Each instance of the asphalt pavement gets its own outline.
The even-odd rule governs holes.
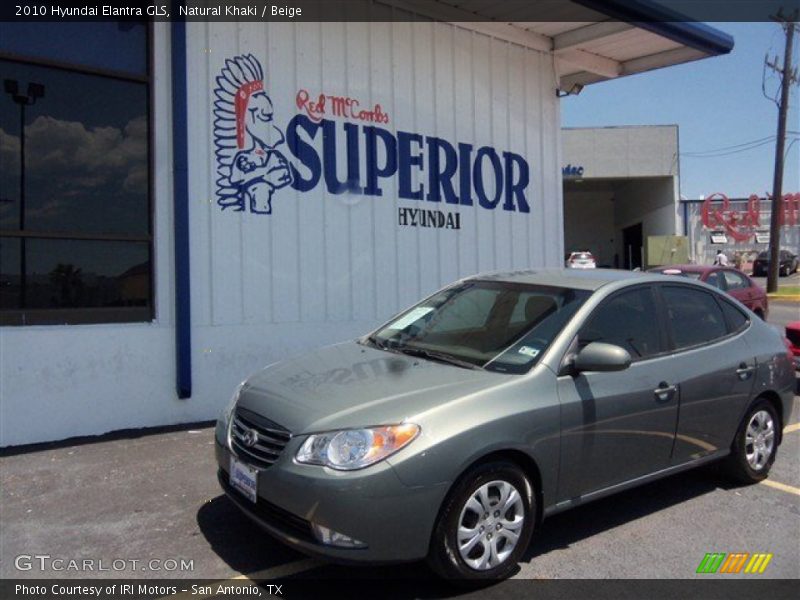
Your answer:
[[[127,577],[148,578],[273,579],[278,577],[408,581],[408,596],[436,597],[458,595],[433,580],[426,566],[420,563],[385,567],[350,567],[326,564],[294,552],[255,528],[219,490],[213,456],[213,430],[208,426],[156,433],[144,432],[44,447],[0,457],[0,578],[38,578]],[[707,552],[762,552],[774,555],[761,578],[799,578],[800,570],[800,396],[795,396],[795,407],[771,475],[762,485],[731,486],[713,465],[690,471],[557,515],[544,522],[519,566],[518,579],[574,579],[741,578],[745,575],[696,574],[697,567]],[[779,324],[796,316],[799,304],[772,303],[770,321]],[[55,569],[51,559],[94,560],[92,571]],[[483,590],[482,597],[501,597],[504,586]],[[45,555],[50,559],[23,558]],[[98,570],[100,560],[108,570]]]

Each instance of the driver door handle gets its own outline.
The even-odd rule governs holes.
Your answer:
[[[659,386],[653,391],[658,401],[665,402],[671,399],[678,389],[678,385],[671,385],[664,381],[659,383]]]
[[[755,366],[749,366],[742,362],[736,370],[736,373],[739,379],[743,381],[749,378],[751,374],[755,369]]]

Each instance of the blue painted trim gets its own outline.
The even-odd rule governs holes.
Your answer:
[[[728,34],[700,22],[693,21],[687,16],[662,5],[658,5],[648,0],[572,0],[577,3],[618,20],[632,23],[639,27],[710,55],[720,55],[727,54],[734,48],[734,38]]]
[[[173,164],[174,242],[175,266],[174,278],[175,290],[176,386],[178,397],[182,399],[190,398],[192,393],[191,338],[191,302],[190,271],[188,177],[188,129],[187,104],[186,24],[184,20],[174,19],[171,23],[172,118]]]

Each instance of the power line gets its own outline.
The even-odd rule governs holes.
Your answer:
[[[696,158],[713,158],[732,155],[737,153],[746,152],[771,143],[775,140],[777,136],[770,136],[768,137],[737,145],[719,148],[712,150],[693,152],[682,152],[681,156]],[[786,132],[796,136],[800,135],[800,133],[790,132]]]

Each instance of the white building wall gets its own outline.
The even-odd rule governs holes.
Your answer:
[[[559,115],[551,57],[451,25],[429,22],[397,22],[391,23],[271,24],[256,26],[190,24],[190,91],[189,113],[199,125],[190,132],[190,172],[203,174],[190,180],[190,197],[211,200],[191,203],[192,269],[196,395],[223,399],[235,383],[258,367],[312,347],[358,336],[448,282],[481,271],[561,264],[561,190],[557,154]],[[214,164],[208,154],[214,79],[226,58],[251,53],[262,63],[276,121],[285,123],[299,111],[294,101],[297,90],[354,97],[369,107],[378,102],[391,119],[386,128],[440,137],[453,143],[466,142],[520,153],[531,165],[530,214],[398,199],[397,178],[385,179],[383,197],[328,193],[322,183],[307,193],[282,188],[275,194],[271,216],[221,210],[214,201]],[[460,211],[461,231],[398,226],[398,206]],[[412,181],[425,183],[425,174],[417,173]]]
[[[678,125],[655,125],[651,126],[631,126],[588,128],[563,128],[564,165],[583,166],[583,178],[628,178],[677,176],[679,167],[678,162]]]
[[[0,446],[51,440],[124,428],[212,419],[226,402],[235,384],[259,367],[313,347],[357,336],[421,297],[458,278],[481,271],[561,265],[563,249],[559,132],[560,118],[552,56],[451,25],[431,22],[398,23],[187,24],[188,44],[189,176],[192,302],[193,396],[183,401],[175,396],[170,109],[168,27],[155,25],[155,226],[156,320],[148,324],[1,328],[0,333]],[[215,199],[216,166],[212,130],[215,79],[226,59],[252,52],[265,70],[265,89],[273,102],[276,125],[283,128],[297,112],[296,90],[355,97],[366,107],[379,102],[391,120],[384,128],[440,137],[455,145],[459,141],[516,153],[527,159],[531,173],[526,195],[531,213],[398,199],[396,177],[382,180],[383,196],[329,195],[322,184],[304,194],[288,188],[276,191],[271,215],[221,210]],[[398,226],[398,206],[459,211],[461,230],[428,229]]]
[[[156,125],[153,132],[154,171],[154,223],[155,321],[148,323],[54,326],[0,327],[0,446],[55,440],[71,436],[102,433],[110,430],[191,421],[203,412],[197,405],[177,400],[175,394],[174,321],[172,217],[171,136],[171,85],[168,24],[156,23],[154,27],[154,112]]]

